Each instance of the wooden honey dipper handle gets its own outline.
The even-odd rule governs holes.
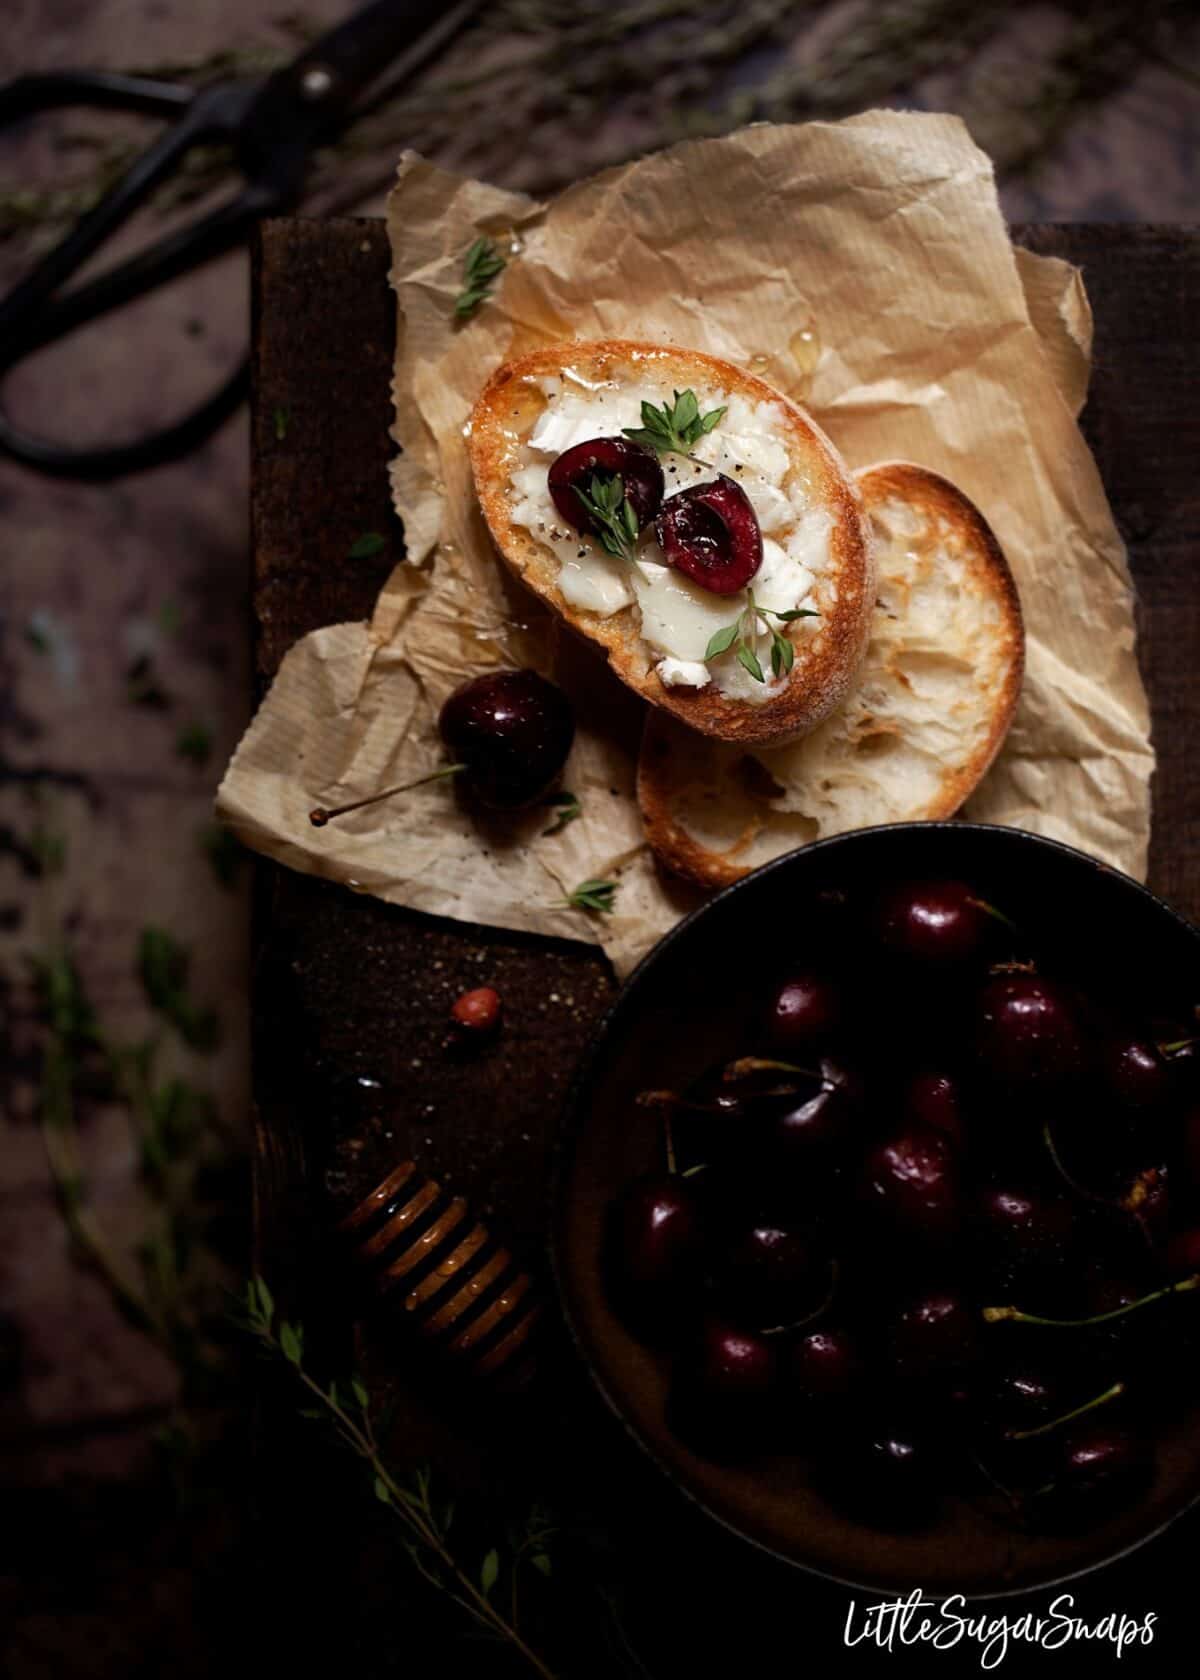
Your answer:
[[[527,1352],[544,1308],[532,1278],[471,1214],[464,1198],[451,1195],[409,1160],[400,1164],[343,1219],[337,1229],[352,1243],[355,1260],[368,1271],[376,1291],[395,1300],[402,1289],[403,1311],[423,1336],[465,1367],[490,1377],[513,1372]]]

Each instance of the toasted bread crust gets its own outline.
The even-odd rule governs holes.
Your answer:
[[[1003,671],[1002,681],[989,699],[988,727],[983,738],[966,760],[946,768],[933,798],[914,804],[905,820],[939,820],[952,816],[979,784],[998,753],[1010,725],[1019,698],[1024,668],[1024,629],[1020,603],[1013,577],[994,533],[977,507],[948,480],[925,468],[906,462],[887,462],[861,471],[854,476],[867,513],[891,499],[901,500],[927,516],[938,516],[958,533],[977,590],[999,608],[1000,620],[994,633],[997,660]],[[751,818],[733,844],[720,851],[705,846],[676,817],[675,791],[686,773],[681,766],[679,731],[648,714],[638,766],[637,794],[648,839],[658,859],[675,873],[705,888],[720,888],[748,875],[751,867],[737,861],[763,826]]]
[[[815,727],[843,701],[866,650],[874,601],[875,571],[869,533],[856,490],[834,446],[807,413],[766,383],[723,360],[700,352],[617,339],[556,344],[534,351],[496,369],[478,398],[470,422],[469,452],[481,508],[500,554],[513,571],[576,630],[604,647],[615,673],[645,699],[703,733],[731,742],[768,743],[796,738]],[[786,415],[785,445],[794,464],[802,463],[814,486],[814,501],[831,515],[831,575],[837,582],[837,599],[815,630],[789,632],[798,652],[792,675],[775,696],[759,703],[724,696],[714,683],[700,690],[665,687],[654,669],[657,658],[641,639],[636,608],[627,607],[607,617],[575,608],[564,602],[557,585],[556,558],[510,518],[510,477],[520,446],[537,416],[527,396],[537,378],[560,373],[565,365],[589,379],[604,380],[620,369],[650,361],[662,372],[664,386],[684,388],[697,382],[700,370],[729,393],[738,392],[751,401],[779,403]]]

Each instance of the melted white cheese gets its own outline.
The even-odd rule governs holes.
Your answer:
[[[566,369],[562,377],[540,381],[547,400],[511,475],[511,518],[557,557],[559,590],[570,607],[607,617],[636,604],[642,637],[660,658],[655,669],[667,686],[702,687],[711,679],[725,695],[758,702],[770,698],[780,685],[770,675],[771,634],[763,627],[752,643],[768,681],[760,684],[738,661],[735,648],[705,664],[704,655],[713,634],[736,620],[748,604],[745,590],[725,597],[704,589],[667,564],[650,528],[643,536],[635,566],[607,554],[595,540],[564,525],[549,495],[547,469],[562,452],[596,436],[619,436],[624,427],[640,426],[642,401],[661,406],[673,393],[645,382],[597,385]],[[779,403],[756,402],[712,388],[695,388],[702,412],[725,406],[723,421],[695,447],[704,464],[673,454],[662,457],[666,494],[725,474],[744,487],[763,531],[763,562],[751,585],[758,606],[779,613],[804,608],[818,612],[831,601],[830,584],[822,580],[829,567],[831,518],[813,504],[790,470],[788,451],[778,437],[786,419]],[[792,634],[818,622],[807,618],[792,626]]]

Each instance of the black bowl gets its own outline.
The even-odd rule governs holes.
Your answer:
[[[600,1390],[645,1450],[685,1493],[731,1530],[786,1560],[850,1586],[901,1590],[917,1584],[933,1595],[989,1596],[1044,1587],[1098,1567],[1144,1541],[1200,1497],[1200,1403],[1173,1417],[1158,1439],[1155,1478],[1135,1503],[1078,1533],[1026,1533],[996,1520],[971,1499],[950,1497],[935,1524],[908,1533],[877,1529],[842,1513],[818,1492],[801,1459],[746,1466],[713,1463],[687,1449],[665,1422],[669,1361],[634,1338],[612,1311],[602,1275],[602,1236],[606,1209],[625,1183],[658,1163],[655,1130],[634,1100],[639,1090],[687,1084],[704,1065],[743,1052],[760,991],[777,963],[806,957],[804,908],[818,891],[863,895],[891,882],[928,875],[966,878],[985,899],[1042,933],[1089,986],[1108,974],[1141,1012],[1175,1014],[1200,1000],[1200,933],[1138,883],[1075,849],[1019,830],[953,822],[897,825],[857,831],[817,843],[770,864],[720,893],[665,936],[634,972],[595,1035],[568,1095],[556,1166],[552,1225],[555,1271],[568,1324]]]

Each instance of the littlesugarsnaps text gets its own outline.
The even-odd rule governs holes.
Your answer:
[[[873,1645],[886,1652],[920,1644],[941,1651],[974,1644],[978,1649],[982,1669],[997,1669],[1015,1645],[1033,1645],[1047,1651],[1094,1644],[1108,1644],[1118,1658],[1133,1647],[1152,1645],[1157,1616],[1152,1612],[1135,1615],[1114,1610],[1092,1620],[1076,1614],[1073,1595],[1060,1593],[1045,1611],[1012,1615],[983,1612],[968,1613],[966,1599],[958,1594],[941,1601],[925,1598],[918,1587],[905,1597],[862,1605],[853,1599],[848,1607],[843,1633],[844,1646]]]

